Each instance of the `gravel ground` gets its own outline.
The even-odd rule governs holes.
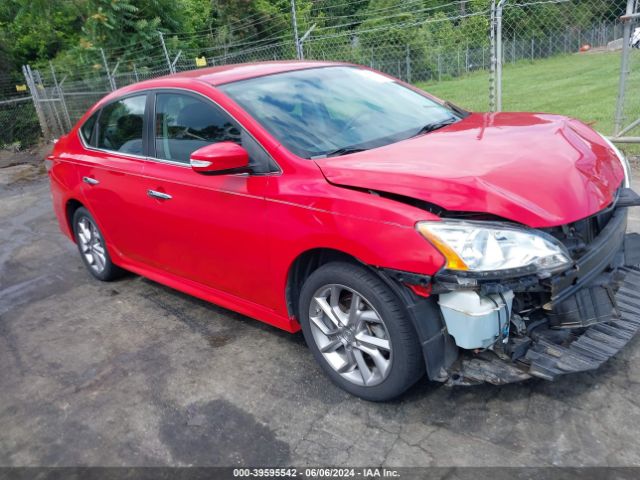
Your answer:
[[[133,275],[112,284],[97,283],[84,269],[74,245],[59,233],[51,208],[46,177],[19,176],[0,188],[0,445],[0,465],[92,466],[222,465],[499,466],[623,466],[640,465],[640,370],[640,341],[636,339],[597,372],[568,376],[553,384],[539,380],[501,387],[448,388],[422,381],[399,401],[383,404],[366,403],[337,389],[319,372],[300,335],[291,335]],[[640,232],[640,211],[634,212],[629,229]]]

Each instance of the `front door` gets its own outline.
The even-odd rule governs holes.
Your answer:
[[[150,144],[155,160],[147,161],[143,171],[144,187],[147,197],[139,225],[145,247],[146,262],[158,269],[243,298],[264,305],[268,303],[263,286],[267,273],[268,258],[265,237],[265,205],[264,194],[269,181],[269,159],[256,141],[225,112],[203,97],[182,92],[161,91],[155,94],[154,111],[154,140]],[[190,169],[189,158],[192,152],[208,144],[222,141],[236,141],[248,150],[255,171],[251,174],[202,175]]]

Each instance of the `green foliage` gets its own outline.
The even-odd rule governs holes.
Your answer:
[[[28,146],[36,144],[41,135],[40,127],[33,103],[29,101],[12,104],[0,109],[0,123],[3,127],[0,131],[0,149],[17,143],[17,146]]]
[[[61,51],[71,47],[78,40],[81,23],[71,2],[57,2],[53,3],[46,0],[3,0],[0,4],[0,44],[5,51],[6,61],[17,66],[23,63],[42,58],[51,58]]]
[[[167,64],[160,47],[158,32],[163,32],[171,56],[182,50],[184,59],[198,56],[223,57],[229,53],[232,61],[254,60],[250,53],[236,58],[232,52],[274,44],[271,55],[293,57],[291,0],[0,0],[0,70],[18,72],[22,64],[43,65],[51,59],[60,73],[81,78],[91,71],[103,72],[104,68],[100,49],[104,49],[108,62],[113,67],[119,61],[119,72],[131,71],[135,62],[139,71],[158,69]],[[491,0],[296,0],[299,35],[315,24],[316,30],[305,48],[311,58],[358,61],[367,64],[393,59],[373,59],[370,51],[387,52],[387,56],[408,55],[415,67],[433,69],[434,52],[487,47],[489,40],[489,11]],[[567,2],[547,3],[504,9],[504,29],[506,38],[516,32],[520,38],[542,38],[554,32],[586,28],[603,19],[611,19],[622,10],[626,0],[574,0]],[[264,58],[256,53],[255,60]]]

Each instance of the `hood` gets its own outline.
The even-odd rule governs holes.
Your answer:
[[[597,133],[581,122],[557,115],[521,113],[499,113],[495,114],[472,114],[459,122],[434,132],[383,147],[350,155],[316,160],[325,177],[332,184],[390,193],[422,200],[451,211],[487,213],[536,228],[562,225],[587,217],[605,208],[612,202],[625,174],[615,153]]]

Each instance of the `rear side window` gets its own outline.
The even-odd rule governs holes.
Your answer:
[[[80,130],[81,135],[86,144],[91,146],[95,146],[95,139],[93,136],[94,129],[99,112],[97,111],[83,124]]]
[[[130,154],[143,155],[143,135],[146,94],[129,97],[112,103],[103,108],[98,123],[97,147],[108,150]]]

